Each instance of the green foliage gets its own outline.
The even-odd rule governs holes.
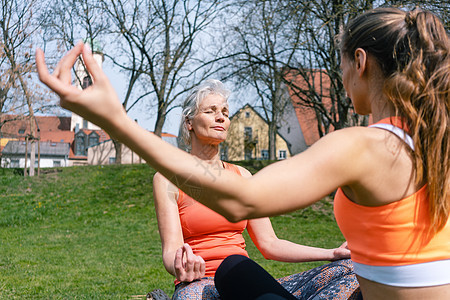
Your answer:
[[[154,207],[152,191],[152,178],[155,171],[146,165],[128,165],[124,166],[94,166],[51,169],[39,177],[24,177],[16,170],[0,169],[0,299],[28,298],[43,299],[145,299],[146,294],[156,288],[161,288],[170,296],[173,291],[173,277],[164,270],[161,257],[161,247]],[[272,218],[273,225],[279,237],[309,245],[325,247],[337,247],[343,240],[334,220],[330,201],[324,200],[314,206],[294,213]],[[261,256],[246,234],[249,255],[260,263],[276,278],[305,270],[322,263],[291,264],[267,261]],[[254,171],[262,166],[256,165]]]

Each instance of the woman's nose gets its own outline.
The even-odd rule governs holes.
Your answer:
[[[217,114],[216,112],[216,121],[221,122],[223,122],[225,119],[225,117],[223,113],[222,112],[218,112]]]

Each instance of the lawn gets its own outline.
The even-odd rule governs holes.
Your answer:
[[[152,196],[152,178],[155,171],[146,165],[128,165],[124,166],[95,166],[48,169],[38,177],[23,177],[20,170],[0,169],[0,299],[30,298],[38,299],[145,299],[146,294],[156,288],[161,288],[170,296],[173,290],[173,277],[164,270],[161,258],[161,248]],[[327,248],[339,246],[343,240],[332,215],[332,205],[329,199],[324,199],[313,207],[289,214],[270,218],[279,237],[300,243]],[[279,277],[302,271],[321,264],[320,262],[295,264],[265,261],[246,234],[249,254],[275,277]],[[253,172],[264,165],[247,163],[247,167]]]

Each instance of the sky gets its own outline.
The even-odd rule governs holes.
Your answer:
[[[129,117],[136,120],[140,126],[150,131],[153,131],[155,126],[156,120],[156,108],[154,109],[149,108],[148,105],[141,102],[135,105],[128,113]],[[108,78],[118,94],[120,99],[123,99],[125,97],[126,85],[126,80],[123,75],[117,71],[117,69],[112,68],[108,62],[105,62],[103,69]],[[168,114],[163,128],[163,132],[172,134],[178,136],[179,125],[179,121],[181,117],[181,108],[176,108],[171,111]]]
[[[149,131],[153,131],[155,126],[156,118],[156,108],[149,107],[148,104],[138,103],[127,114],[133,119],[137,119],[138,124]],[[126,78],[117,70],[119,69],[113,67],[111,62],[108,62],[106,58],[102,68],[121,99],[125,98],[126,86]],[[163,132],[172,134],[178,136],[179,127],[181,115],[181,108],[177,107],[169,112],[164,123]],[[232,114],[246,104],[251,102],[251,97],[241,90],[240,92],[231,93],[229,100],[230,112]],[[227,88],[234,89],[226,84]]]

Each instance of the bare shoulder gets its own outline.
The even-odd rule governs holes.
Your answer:
[[[154,185],[158,185],[163,184],[169,182],[161,173],[157,172],[157,174],[156,172],[153,178],[153,183]]]
[[[306,152],[304,158],[299,162],[304,163],[308,161],[314,162],[315,167],[324,165],[323,171],[340,177],[343,181],[338,184],[348,185],[357,182],[368,173],[368,169],[373,168],[373,161],[377,159],[374,153],[374,145],[380,142],[381,137],[373,133],[366,127],[350,127],[334,131],[326,135],[310,147]]]
[[[325,144],[329,143],[328,148],[334,149],[330,152],[337,152],[339,157],[345,158],[340,161],[346,163],[348,168],[342,168],[346,165],[340,165],[341,169],[345,170],[344,174],[348,175],[348,182],[343,187],[346,194],[354,201],[359,204],[371,206],[382,205],[395,201],[413,193],[416,189],[414,182],[412,161],[407,147],[401,139],[394,134],[384,129],[363,127],[354,127],[340,130],[328,135],[324,138]],[[391,191],[386,194],[386,190]]]
[[[316,151],[321,149],[329,153],[334,153],[340,156],[349,156],[355,159],[366,151],[371,149],[371,145],[373,145],[375,136],[370,131],[367,127],[349,127],[343,129],[337,130],[326,135],[310,147],[311,149]]]
[[[159,192],[172,194],[176,196],[177,198],[178,192],[178,188],[171,182],[159,172],[156,172],[153,178],[153,188],[155,193],[158,194]],[[154,198],[157,200],[158,198],[159,197]]]
[[[340,142],[347,142],[345,141],[353,142],[356,140],[360,140],[364,138],[369,138],[370,134],[367,127],[357,126],[353,126],[355,127],[349,127],[337,130],[330,133],[324,136],[321,140],[332,139],[334,140],[339,138]]]

